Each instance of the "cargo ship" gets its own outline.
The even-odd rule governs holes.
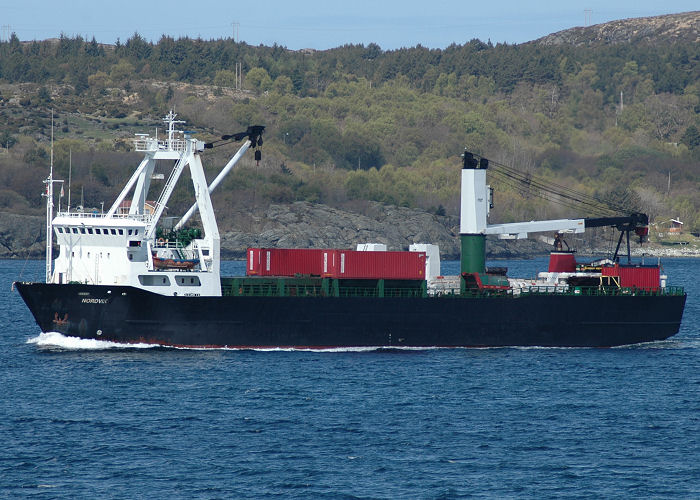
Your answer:
[[[687,295],[681,288],[668,286],[659,266],[632,264],[630,257],[630,232],[644,239],[648,220],[643,214],[625,214],[613,217],[488,224],[493,192],[485,182],[489,161],[466,151],[462,154],[460,235],[461,245],[460,275],[441,276],[438,248],[430,243],[413,245],[408,251],[391,252],[378,245],[364,245],[357,249],[247,249],[246,276],[220,276],[220,238],[210,194],[249,148],[259,161],[264,127],[255,125],[240,133],[223,136],[221,141],[245,141],[218,176],[208,185],[200,154],[218,143],[205,143],[175,128],[181,123],[171,111],[164,120],[168,133],[162,138],[138,134],[133,147],[145,156],[107,213],[59,208],[55,216],[53,166],[46,181],[47,235],[45,282],[18,282],[14,284],[43,332],[58,332],[66,336],[117,342],[204,348],[280,348],[329,349],[341,347],[402,348],[523,346],[605,347],[663,340],[678,332]],[[574,233],[596,226],[614,226],[621,232],[614,258],[585,265],[576,262],[575,255],[557,243],[547,270],[534,279],[511,278],[505,270],[485,267],[486,236],[492,234],[504,238],[522,238],[536,232]],[[189,171],[195,198],[192,206],[173,227],[163,228],[160,222],[173,190],[185,171]],[[170,169],[156,202],[146,204],[157,165]],[[202,229],[187,228],[188,220],[198,212]],[[627,263],[618,254],[625,234],[627,238]],[[53,238],[60,251],[53,260]]]

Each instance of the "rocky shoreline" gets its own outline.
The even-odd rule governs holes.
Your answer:
[[[257,211],[236,211],[227,215],[229,229],[221,231],[221,255],[223,259],[243,259],[247,247],[298,248],[353,248],[359,243],[385,243],[390,250],[406,250],[411,243],[433,243],[440,246],[441,258],[445,260],[459,260],[459,219],[454,216],[438,216],[421,210],[371,203],[360,213],[307,202],[297,202],[289,204],[274,204]],[[0,259],[42,259],[45,253],[45,217],[0,212]],[[514,240],[500,240],[494,237],[487,237],[487,259],[532,258],[548,254],[552,246],[538,239]],[[634,256],[685,257],[700,257],[700,249],[690,245],[670,247],[650,244],[640,248],[636,246],[633,250]],[[598,249],[585,254],[605,255],[607,249]]]
[[[0,258],[21,259],[35,259],[44,258],[46,249],[45,244],[45,227],[46,221],[45,217],[15,214],[4,212],[0,212]]]
[[[439,216],[420,210],[370,203],[362,214],[307,202],[296,202],[288,205],[271,205],[261,213],[249,215],[246,223],[229,231],[222,232],[222,257],[230,259],[244,258],[247,247],[310,248],[354,248],[359,243],[384,243],[389,250],[407,250],[412,243],[433,243],[439,245],[442,259],[459,259],[459,221],[457,217]],[[545,254],[550,246],[538,240],[505,241],[489,237],[488,248],[488,258],[509,258],[530,257]],[[235,218],[243,218],[245,214],[237,214]]]

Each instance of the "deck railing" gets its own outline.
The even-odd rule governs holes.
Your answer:
[[[186,141],[181,139],[165,140],[159,140],[149,137],[138,138],[133,140],[135,151],[139,152],[154,151],[174,151],[182,153],[186,150]]]
[[[683,287],[670,287],[655,289],[620,288],[614,287],[572,287],[536,286],[519,289],[477,289],[460,292],[448,292],[428,295],[424,288],[359,287],[317,283],[313,284],[286,284],[282,281],[256,284],[249,281],[233,279],[222,281],[222,294],[228,296],[305,297],[321,297],[414,298],[423,297],[431,299],[450,298],[494,298],[498,297],[516,299],[520,297],[554,295],[585,296],[680,296],[685,294]]]
[[[115,213],[108,217],[106,213],[96,211],[86,212],[70,211],[72,212],[61,211],[56,214],[56,217],[61,217],[93,219],[106,219],[129,220],[133,220],[141,222],[150,222],[152,217],[150,214],[119,214]]]

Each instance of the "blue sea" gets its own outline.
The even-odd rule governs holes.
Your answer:
[[[360,498],[700,498],[700,259],[666,259],[662,261],[671,285],[685,286],[689,296],[680,334],[667,341],[612,349],[501,348],[372,351],[208,350],[118,346],[41,334],[17,293],[10,290],[11,281],[42,279],[44,262],[0,261],[3,289],[0,295],[3,334],[0,338],[0,498],[254,498]],[[526,261],[497,261],[490,264],[509,267],[511,275],[532,276],[546,267],[545,259]],[[226,273],[242,274],[243,263],[227,262]],[[456,272],[456,263],[444,263],[443,272]]]

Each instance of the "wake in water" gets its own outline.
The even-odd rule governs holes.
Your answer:
[[[625,348],[630,349],[668,349],[672,350],[685,349],[696,349],[700,348],[700,339],[684,337],[671,337],[671,338],[664,340],[624,346],[618,346],[614,349],[621,349]]]
[[[318,348],[314,348],[274,347],[237,348],[225,348],[229,350],[251,350],[265,352],[292,352],[296,351],[305,352],[337,353],[352,352],[380,352],[403,351],[423,351],[445,349],[451,349],[444,347],[424,347],[402,346],[391,347],[385,346],[357,346],[355,347],[340,347]]]
[[[418,347],[400,346],[390,347],[382,346],[346,347],[318,348],[296,347],[187,347],[140,343],[134,344],[92,339],[83,339],[65,336],[57,332],[47,332],[27,340],[27,344],[34,344],[42,348],[64,350],[98,350],[167,348],[181,350],[194,350],[201,351],[218,350],[241,351],[280,352],[319,352],[323,353],[408,351],[421,351],[450,349],[481,350],[500,349],[535,350],[568,350],[591,349],[595,348],[559,347],[524,346],[500,347]],[[639,344],[613,347],[613,349],[684,349],[700,347],[700,340],[690,339],[673,339]]]
[[[128,344],[92,339],[82,339],[74,337],[68,337],[56,332],[41,333],[39,336],[26,340],[28,344],[35,344],[40,347],[68,350],[99,350],[116,349],[133,348],[140,349],[158,347],[157,345],[149,344]]]
[[[42,348],[64,350],[96,350],[165,348],[181,350],[206,350],[250,351],[271,352],[365,352],[388,351],[420,351],[440,349],[446,349],[437,347],[385,347],[377,346],[355,347],[311,348],[277,347],[187,347],[140,343],[136,344],[124,343],[93,339],[83,339],[65,336],[57,332],[47,332],[27,340],[27,344],[34,344]]]

